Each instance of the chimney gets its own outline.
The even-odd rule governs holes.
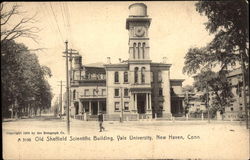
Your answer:
[[[82,65],[82,56],[78,55],[74,57],[74,69],[80,69]]]
[[[120,57],[119,59],[119,63],[122,63],[122,61]]]
[[[167,57],[163,57],[163,63],[167,63]]]
[[[110,57],[107,57],[107,64],[111,64],[111,61]]]

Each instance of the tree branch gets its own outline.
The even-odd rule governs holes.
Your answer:
[[[37,14],[36,14],[29,18],[23,18],[16,24],[11,28],[13,29],[8,29],[7,25],[5,30],[4,27],[1,31],[1,42],[8,40],[13,40],[19,37],[23,37],[32,39],[34,42],[38,43],[36,39],[39,36],[35,35],[40,31],[37,27],[29,27],[29,24],[32,24],[36,22],[35,18]],[[11,10],[4,13],[1,13],[1,24],[2,26],[8,23],[13,16],[14,15],[19,14],[22,12],[18,11],[19,6],[18,5],[14,5]],[[5,6],[4,4],[1,4],[1,9],[2,11]]]
[[[1,15],[1,21],[4,21],[0,23],[2,24],[0,25],[5,25],[13,15],[19,14],[18,10],[17,10],[19,6],[15,5],[12,7],[12,10],[6,13],[2,14]]]

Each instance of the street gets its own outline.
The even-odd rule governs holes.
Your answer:
[[[243,123],[235,122],[220,122],[212,121],[209,125],[207,121],[174,121],[132,121],[120,123],[120,122],[104,121],[105,132],[99,132],[99,125],[97,121],[83,121],[71,119],[71,133],[67,136],[66,121],[50,116],[43,116],[31,119],[23,119],[15,121],[3,122],[3,146],[5,158],[11,158],[32,159],[46,159],[63,158],[67,159],[74,158],[76,159],[81,158],[183,158],[236,159],[247,159],[249,156],[249,135],[248,131]]]

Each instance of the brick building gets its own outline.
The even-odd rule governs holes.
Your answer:
[[[227,79],[230,85],[232,90],[231,90],[233,94],[233,98],[229,106],[225,107],[225,119],[239,119],[239,115],[245,115],[245,110],[243,98],[243,81],[241,68],[237,68],[229,72],[227,76]],[[247,106],[249,109],[249,99],[248,84],[246,87]]]
[[[170,80],[170,70],[171,64],[164,63],[156,63],[151,60],[149,51],[150,47],[148,33],[150,27],[151,21],[147,14],[147,6],[142,3],[136,3],[129,6],[129,16],[126,20],[126,28],[129,34],[129,47],[128,60],[114,64],[108,63],[100,67],[86,66],[82,64],[81,56],[75,57],[75,65],[73,71],[72,70],[73,78],[71,84],[71,90],[72,94],[71,101],[71,115],[79,119],[88,120],[96,118],[99,111],[105,112],[105,120],[119,120],[122,116],[124,120],[132,120],[158,118],[170,118],[172,115],[171,109],[175,113],[183,112],[183,98],[181,86],[182,86],[183,79]],[[171,92],[177,92],[171,97]],[[171,100],[173,104],[171,107]]]

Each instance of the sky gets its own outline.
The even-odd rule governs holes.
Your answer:
[[[66,49],[64,43],[67,39],[70,48],[75,49],[83,56],[83,64],[87,64],[99,62],[106,63],[107,57],[111,57],[111,63],[117,63],[119,58],[124,60],[128,58],[128,32],[125,27],[126,19],[129,15],[129,6],[134,1],[126,2],[112,2],[19,2],[9,3],[9,5],[16,3],[22,7],[19,9],[26,12],[21,15],[12,18],[12,23],[16,23],[22,16],[30,17],[36,14],[35,18],[37,22],[31,25],[36,26],[42,30],[38,33],[39,38],[37,39],[39,43],[36,43],[30,39],[20,38],[16,41],[23,43],[31,49],[40,48],[45,48],[41,51],[36,52],[39,59],[40,64],[48,66],[51,70],[53,76],[48,79],[56,99],[60,92],[59,81],[66,81],[65,70],[66,70],[65,59],[62,52]],[[204,23],[207,22],[207,17],[199,14],[195,8],[195,1],[161,1],[145,2],[141,1],[147,5],[147,14],[152,19],[149,31],[150,56],[153,62],[162,62],[162,57],[167,57],[167,63],[172,64],[170,72],[171,79],[185,79],[183,85],[192,84],[193,79],[182,73],[182,69],[184,65],[184,57],[190,47],[200,47],[204,46],[212,40],[213,36],[206,31]],[[66,89],[63,86],[63,91]]]

